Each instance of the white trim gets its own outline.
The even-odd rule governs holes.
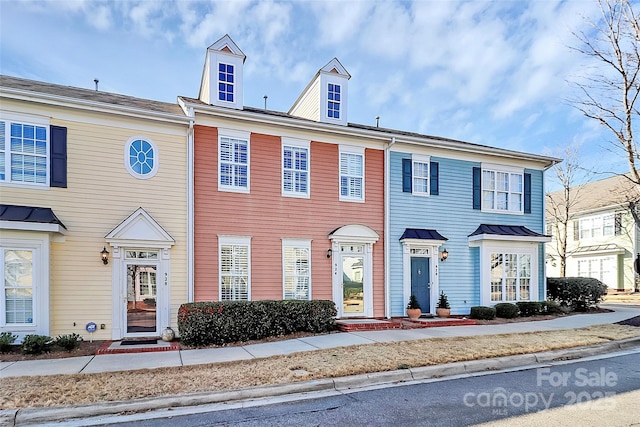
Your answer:
[[[366,180],[365,173],[366,169],[365,158],[365,148],[356,146],[344,145],[339,145],[338,170],[338,189],[339,201],[362,203],[366,202],[365,201],[365,184]],[[361,197],[357,197],[343,196],[342,194],[341,179],[342,175],[341,170],[341,159],[343,153],[347,154],[351,154],[360,155],[362,159],[362,182]]]
[[[411,293],[411,258],[416,257],[429,259],[430,275],[430,289],[429,296],[430,306],[426,312],[423,306],[423,313],[435,313],[439,291],[439,249],[444,243],[444,241],[436,240],[408,239],[401,240],[402,247],[403,265],[403,307],[407,307]],[[425,249],[429,251],[429,254],[411,254],[411,249]]]
[[[305,140],[287,137],[281,137],[281,193],[283,197],[306,198],[310,198],[311,182],[311,159],[310,140]],[[285,146],[287,147],[302,148],[307,150],[307,167],[306,171],[307,175],[307,192],[286,191],[284,188],[284,174],[285,170],[284,165],[284,154]]]
[[[547,236],[514,236],[508,235],[486,234],[478,234],[480,235],[470,236],[469,239],[469,246],[474,247],[478,246],[484,241],[493,241],[516,242],[521,242],[546,243],[551,241],[551,237]]]
[[[2,233],[0,240],[0,248],[12,250],[33,250],[32,267],[34,285],[32,301],[33,313],[33,322],[29,324],[5,324],[4,291],[1,296],[0,309],[0,332],[8,331],[18,335],[19,339],[28,334],[50,335],[50,313],[49,309],[50,289],[50,237],[48,233],[37,233],[22,231],[7,231]],[[4,278],[4,259],[0,256],[0,277]],[[0,289],[4,289],[4,285]]]
[[[14,221],[8,221],[2,220],[0,223],[0,230],[21,230],[28,231],[47,232],[58,233],[63,235],[66,233],[66,229],[59,224],[41,223],[28,222]]]
[[[430,197],[431,177],[431,165],[430,156],[411,154],[411,185],[412,195],[423,197]],[[426,163],[428,167],[428,176],[426,177],[427,181],[427,188],[426,192],[416,191],[415,188],[415,163]],[[420,177],[418,178],[424,179],[424,177]]]
[[[247,301],[251,301],[251,293],[252,289],[251,284],[251,262],[252,264],[251,255],[251,236],[218,235],[218,300],[222,302],[222,263],[221,250],[224,245],[246,246],[247,248],[248,265],[247,278]]]
[[[539,277],[538,243],[485,241],[480,243],[480,255],[479,259],[480,265],[480,305],[487,306],[492,306],[501,302],[518,302],[516,301],[491,301],[491,272],[490,267],[491,253],[524,254],[530,255],[531,265],[531,274],[529,288],[529,299],[526,301],[539,301],[539,289],[543,289],[544,285],[540,286]]]
[[[0,186],[17,187],[35,189],[49,189],[51,176],[51,161],[50,120],[41,116],[2,111],[0,114],[0,122],[3,122],[5,127],[4,132],[5,137],[4,146],[4,155],[0,158],[0,162],[4,162],[5,179],[0,179]],[[41,183],[36,182],[14,181],[12,175],[12,166],[11,157],[14,152],[11,148],[11,124],[25,125],[37,127],[44,127],[46,132],[45,149],[45,155],[26,152],[15,152],[28,156],[40,158],[45,158],[45,182]]]
[[[285,248],[300,249],[306,249],[308,252],[308,256],[307,260],[308,264],[307,268],[309,273],[308,278],[308,288],[307,290],[308,294],[306,300],[312,300],[312,262],[311,243],[311,239],[295,239],[283,238],[282,241],[282,298],[285,299],[286,294],[286,290],[285,253]]]
[[[482,212],[518,215],[524,215],[525,195],[525,172],[524,168],[483,162],[481,165],[480,187],[481,209]],[[508,180],[509,190],[506,192],[508,198],[507,202],[510,207],[512,194],[521,194],[521,204],[519,210],[505,209],[498,209],[493,207],[486,207],[484,203],[484,192],[489,190],[484,188],[484,175],[485,171],[494,173],[494,188],[491,190],[494,194],[494,205],[497,205],[497,193],[506,193],[503,191],[499,191],[497,188],[497,174],[502,173],[507,174]],[[520,175],[522,182],[522,190],[520,193],[511,190],[511,175]]]
[[[218,163],[217,168],[218,191],[244,193],[250,193],[250,183],[251,181],[250,176],[251,166],[250,168],[251,148],[250,133],[251,132],[218,128],[217,153],[217,159]],[[222,161],[221,160],[221,138],[227,138],[246,142],[247,148],[247,161],[246,165],[247,169],[247,184],[246,188],[244,187],[232,185],[223,185],[221,182],[221,175],[220,170]]]
[[[159,156],[159,150],[157,146],[149,137],[142,135],[136,135],[131,137],[130,137],[124,145],[124,162],[125,168],[131,176],[135,178],[144,180],[149,179],[155,176],[159,168],[160,157]],[[134,171],[130,164],[130,156],[129,152],[132,143],[139,140],[146,142],[150,144],[153,150],[154,158],[153,167],[149,173],[145,174],[140,174]]]
[[[373,317],[373,245],[379,238],[379,234],[369,227],[358,224],[346,225],[335,230],[328,236],[332,243],[332,262],[333,266],[332,291],[332,296],[337,308],[338,317],[342,317],[345,315],[343,307],[342,264],[342,254],[340,248],[341,245],[363,246],[364,250],[362,254],[363,258],[363,307],[364,313],[358,316]]]

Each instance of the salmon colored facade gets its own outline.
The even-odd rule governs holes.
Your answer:
[[[327,252],[333,246],[328,234],[348,224],[363,225],[375,231],[380,237],[372,246],[372,312],[374,317],[384,317],[384,258],[383,243],[384,186],[383,177],[384,163],[383,149],[364,148],[364,202],[340,201],[339,166],[339,144],[312,140],[309,145],[309,171],[310,193],[308,198],[287,197],[282,195],[282,139],[278,134],[250,133],[250,174],[249,193],[218,191],[218,127],[197,125],[194,129],[194,255],[195,269],[194,284],[196,301],[218,300],[220,296],[219,255],[219,236],[245,236],[250,238],[250,300],[283,299],[283,239],[310,239],[311,299],[334,299],[333,276],[339,268],[339,255],[335,253],[328,259]],[[247,123],[246,130],[250,132],[251,124]],[[335,301],[338,307],[344,301]]]

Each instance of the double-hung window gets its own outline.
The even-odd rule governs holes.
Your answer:
[[[219,236],[219,278],[220,300],[250,300],[251,296],[250,287],[250,237]]]
[[[234,102],[234,87],[235,83],[234,72],[234,65],[220,62],[218,65],[218,99],[221,101]]]
[[[0,248],[0,253],[2,256],[2,300],[0,305],[3,309],[3,314],[4,318],[0,320],[0,325],[11,325],[30,324],[34,323],[34,250],[26,249]]]
[[[49,153],[49,127],[43,123],[29,123],[20,121],[2,120],[0,124],[0,181],[6,182],[48,185]]]
[[[430,161],[428,157],[424,157],[412,156],[412,188],[413,194],[420,195],[429,195],[430,183],[429,185],[430,170]]]
[[[513,170],[502,170],[491,168],[482,168],[482,210],[516,213],[522,213],[524,209],[524,174],[521,170],[517,171]]]
[[[249,192],[250,176],[249,132],[227,131],[220,130],[218,142],[218,189],[222,191]]]
[[[284,196],[308,198],[310,194],[309,177],[310,157],[310,141],[305,141],[288,138],[282,138],[282,193]]]
[[[514,301],[523,301],[530,300],[531,274],[531,254],[513,253],[491,253],[490,257],[491,297],[491,302]]]
[[[353,201],[364,202],[364,148],[352,147],[340,147],[339,154],[340,193],[340,201]]]
[[[311,296],[311,251],[310,240],[284,239],[283,242],[283,299],[290,299],[309,300]]]

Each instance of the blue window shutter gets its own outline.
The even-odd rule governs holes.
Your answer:
[[[403,189],[403,192],[407,192],[412,193],[412,159],[403,159],[402,162]]]
[[[473,209],[477,210],[481,210],[481,168],[477,167],[473,167]]]
[[[525,172],[524,177],[524,213],[531,213],[531,174]]]
[[[51,125],[50,128],[50,186],[54,187],[67,188],[67,128]]]
[[[430,162],[430,195],[439,195],[439,166],[438,162]]]

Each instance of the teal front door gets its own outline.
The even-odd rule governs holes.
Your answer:
[[[415,295],[422,309],[422,313],[430,313],[430,283],[429,258],[421,257],[411,257],[411,294]]]

